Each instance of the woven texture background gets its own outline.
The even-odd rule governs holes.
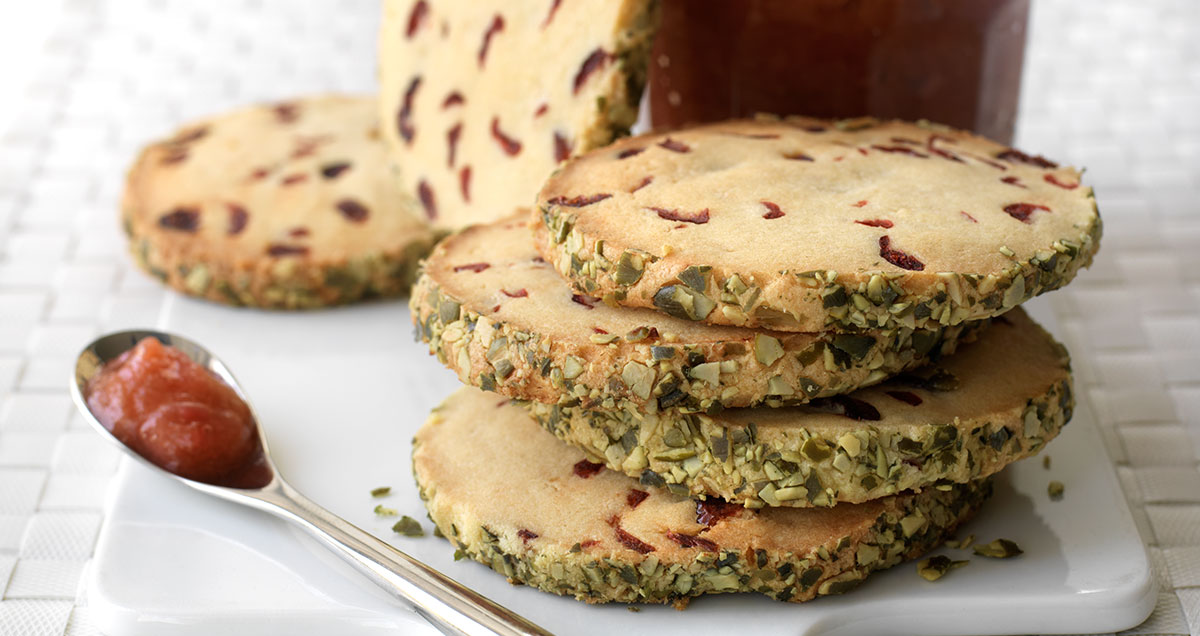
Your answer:
[[[103,498],[119,458],[73,414],[65,386],[72,356],[93,336],[113,329],[153,325],[166,292],[131,266],[115,219],[124,169],[139,146],[189,119],[249,102],[323,91],[372,91],[374,84],[374,46],[379,7],[376,0],[189,2],[181,0],[69,0],[46,50],[29,53],[39,72],[9,122],[0,122],[0,635],[95,635],[81,582],[103,519]],[[1100,259],[1071,286],[1050,296],[1074,358],[1080,397],[1090,401],[1153,561],[1162,591],[1152,618],[1126,634],[1200,634],[1200,115],[1200,3],[1193,0],[1091,0],[1034,0],[1017,146],[1087,168],[1106,223]]]

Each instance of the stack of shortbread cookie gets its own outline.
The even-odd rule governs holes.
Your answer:
[[[1067,352],[1016,305],[1067,283],[1097,250],[1101,220],[1079,172],[960,131],[923,123],[760,118],[624,139],[565,162],[540,189],[535,210],[452,234],[427,259],[410,300],[420,339],[469,386],[449,397],[414,439],[414,472],[433,521],[462,552],[517,581],[591,602],[676,602],[704,593],[754,591],[788,602],[846,591],[872,572],[935,548],[990,494],[989,475],[1040,450],[1070,418],[1073,404]]]

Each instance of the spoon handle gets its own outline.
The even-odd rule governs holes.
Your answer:
[[[446,635],[459,636],[482,634],[551,636],[549,632],[451,579],[318,505],[280,479],[276,487],[261,491],[255,498],[262,504],[257,507],[297,524],[380,586],[412,605],[413,609]]]

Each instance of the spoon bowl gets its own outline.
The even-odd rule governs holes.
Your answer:
[[[547,631],[442,574],[320,506],[300,493],[283,479],[271,458],[264,429],[256,416],[247,396],[230,371],[218,358],[201,345],[181,336],[161,331],[143,329],[117,332],[99,337],[84,348],[77,357],[70,389],[72,400],[87,421],[102,435],[130,456],[164,477],[174,479],[198,491],[270,513],[302,528],[377,584],[400,599],[445,634],[549,635]],[[146,338],[152,338],[179,350],[227,384],[248,407],[258,440],[261,459],[254,463],[269,471],[266,477],[234,484],[199,481],[180,476],[147,459],[114,435],[92,412],[87,401],[88,385],[106,365]]]

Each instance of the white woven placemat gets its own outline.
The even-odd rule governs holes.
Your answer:
[[[374,84],[377,0],[252,0],[216,2],[173,0],[68,0],[46,50],[27,52],[39,71],[8,122],[0,122],[0,631],[4,635],[95,635],[80,582],[103,520],[102,503],[118,457],[73,414],[65,388],[71,357],[89,338],[106,330],[154,324],[165,291],[130,266],[115,218],[124,169],[138,147],[186,120],[249,102],[323,91],[371,91]],[[1200,635],[1200,276],[1200,2],[1190,0],[1093,1],[1035,0],[1018,138],[1020,148],[1086,166],[1106,223],[1101,255],[1094,267],[1052,298],[1075,360],[1080,398],[1091,401],[1157,571],[1162,590],[1153,616],[1129,634]]]

